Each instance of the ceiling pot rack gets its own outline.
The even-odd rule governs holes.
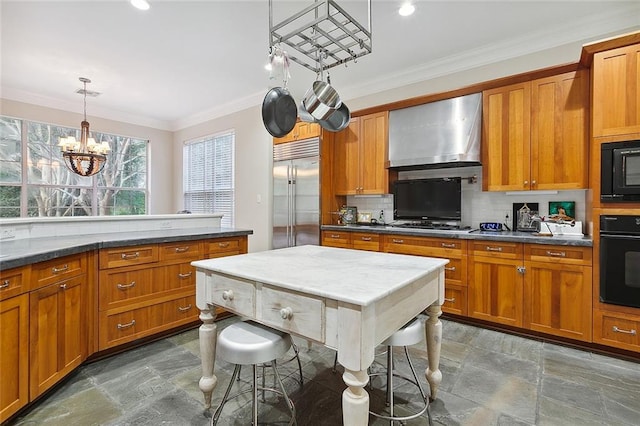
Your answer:
[[[279,44],[287,45],[301,55],[289,55],[290,59],[316,73],[355,60],[372,52],[371,31],[371,0],[367,0],[367,25],[368,29],[359,23],[333,0],[316,0],[311,4],[288,18],[274,25],[273,10],[273,0],[269,0],[269,35],[270,47]],[[318,52],[322,52],[326,60],[318,64],[317,58]]]

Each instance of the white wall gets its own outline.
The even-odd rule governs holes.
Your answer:
[[[271,223],[272,165],[272,138],[263,126],[260,106],[252,108],[178,131],[174,135],[174,143],[172,155],[174,159],[174,178],[173,199],[175,211],[183,209],[182,192],[182,148],[185,141],[226,131],[231,129],[235,130],[235,188],[236,192],[235,207],[235,228],[250,228],[255,232],[249,236],[249,252],[262,251],[271,249]]]
[[[150,140],[149,177],[149,214],[160,214],[177,213],[171,196],[175,179],[171,172],[174,168],[171,152],[173,144],[172,132],[121,122],[94,117],[88,115],[87,119],[90,124],[90,131],[95,131]],[[81,114],[3,99],[0,99],[0,114],[7,116],[53,124],[68,127],[79,128],[83,118]]]

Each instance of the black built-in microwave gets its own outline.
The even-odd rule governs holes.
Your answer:
[[[601,144],[601,202],[640,202],[640,140],[622,142],[606,143]]]

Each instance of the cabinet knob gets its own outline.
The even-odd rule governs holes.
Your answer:
[[[232,301],[234,298],[234,294],[232,290],[225,290],[224,292],[223,290],[222,296],[223,300]]]
[[[532,180],[531,184],[534,185],[536,185],[536,180]]]
[[[444,269],[447,271],[452,271],[452,272],[456,270],[456,267],[454,266],[452,267],[445,267]]]
[[[118,323],[117,326],[118,329],[123,329],[131,327],[135,325],[136,323],[135,319],[130,322],[131,323],[123,324]]]
[[[6,279],[6,281],[5,279],[1,285],[0,283],[0,289],[3,289],[9,287],[10,283],[10,280]]]
[[[183,307],[178,306],[178,311],[183,312],[185,312],[191,309],[192,307],[192,305],[191,304],[187,305],[189,306]]]
[[[187,272],[189,273],[180,273],[178,274],[178,278],[183,279],[190,277],[192,274],[192,272]]]
[[[135,283],[137,282],[133,281],[128,284],[122,284],[118,283],[116,287],[120,290],[125,290],[133,287],[137,284]]]
[[[55,274],[62,272],[68,271],[69,269],[69,268],[68,264],[64,264],[63,266],[59,268],[55,267],[52,268],[52,273]]]
[[[526,267],[522,266],[518,266],[517,268],[517,272],[521,274],[524,274],[526,271]]]
[[[454,303],[456,299],[454,298],[444,298],[444,301],[447,302]]]
[[[293,312],[291,307],[285,307],[280,310],[280,316],[285,320],[290,320],[293,316]]]
[[[59,289],[66,290],[67,288],[67,284],[65,283],[63,285],[62,283],[59,287],[61,288]]]

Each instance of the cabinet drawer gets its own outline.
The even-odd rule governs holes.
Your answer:
[[[511,259],[522,259],[523,255],[522,243],[497,242],[485,240],[483,241],[479,240],[471,242],[471,249],[473,253],[473,256],[486,256],[494,258]]]
[[[380,237],[378,234],[362,233],[354,233],[351,235],[352,247],[355,249],[373,251],[379,251],[380,247]]]
[[[202,259],[204,256],[202,246],[198,241],[186,241],[184,242],[179,242],[163,244],[159,247],[160,256],[159,257],[161,262],[179,261],[183,261],[183,262]]]
[[[445,293],[444,302],[441,309],[445,312],[460,315],[467,316],[467,288],[463,286],[445,284]]]
[[[463,251],[466,247],[466,241],[463,240],[453,239],[415,237],[397,236],[387,235],[384,239],[384,252],[415,255],[445,258],[456,257],[460,257]]]
[[[164,302],[127,311],[114,313],[106,311],[99,313],[99,346],[101,350],[116,346],[169,329],[198,320],[199,312],[195,303],[195,295],[191,295],[169,300]]]
[[[16,296],[29,291],[29,276],[30,270],[27,266],[23,268],[17,268],[0,271],[0,300],[4,300],[14,296]]]
[[[450,261],[445,267],[445,278],[447,283],[454,283],[458,285],[462,285],[466,286],[466,281],[465,260],[458,258],[450,258],[449,261]]]
[[[322,245],[325,246],[345,248],[351,248],[351,234],[348,232],[324,231],[322,233]]]
[[[556,263],[591,266],[592,262],[592,249],[588,247],[558,246],[548,245],[543,245],[525,244],[525,260]]]
[[[240,239],[236,237],[232,238],[223,238],[212,240],[210,240],[205,243],[207,256],[211,258],[221,257],[226,256],[240,254],[244,253]]]
[[[216,274],[207,275],[207,286],[211,286],[212,290],[209,302],[240,315],[253,317],[255,310],[255,285],[251,282],[229,277],[224,275]]]
[[[86,255],[81,254],[79,255],[73,255],[59,258],[44,262],[37,263],[32,266],[31,276],[32,284],[31,289],[37,289],[55,282],[68,279],[86,273],[87,267]]]
[[[260,317],[266,324],[270,324],[277,328],[308,337],[318,342],[324,342],[324,332],[323,328],[324,320],[324,300],[294,293],[277,290],[264,286],[261,292],[261,312]]]
[[[640,316],[633,316],[617,313],[602,311],[596,309],[594,312],[594,321],[593,338],[594,342],[607,345],[638,352],[640,349]]]
[[[159,258],[157,245],[148,245],[146,246],[118,247],[118,248],[100,250],[99,259],[100,269],[105,269],[128,266],[158,262]]]

